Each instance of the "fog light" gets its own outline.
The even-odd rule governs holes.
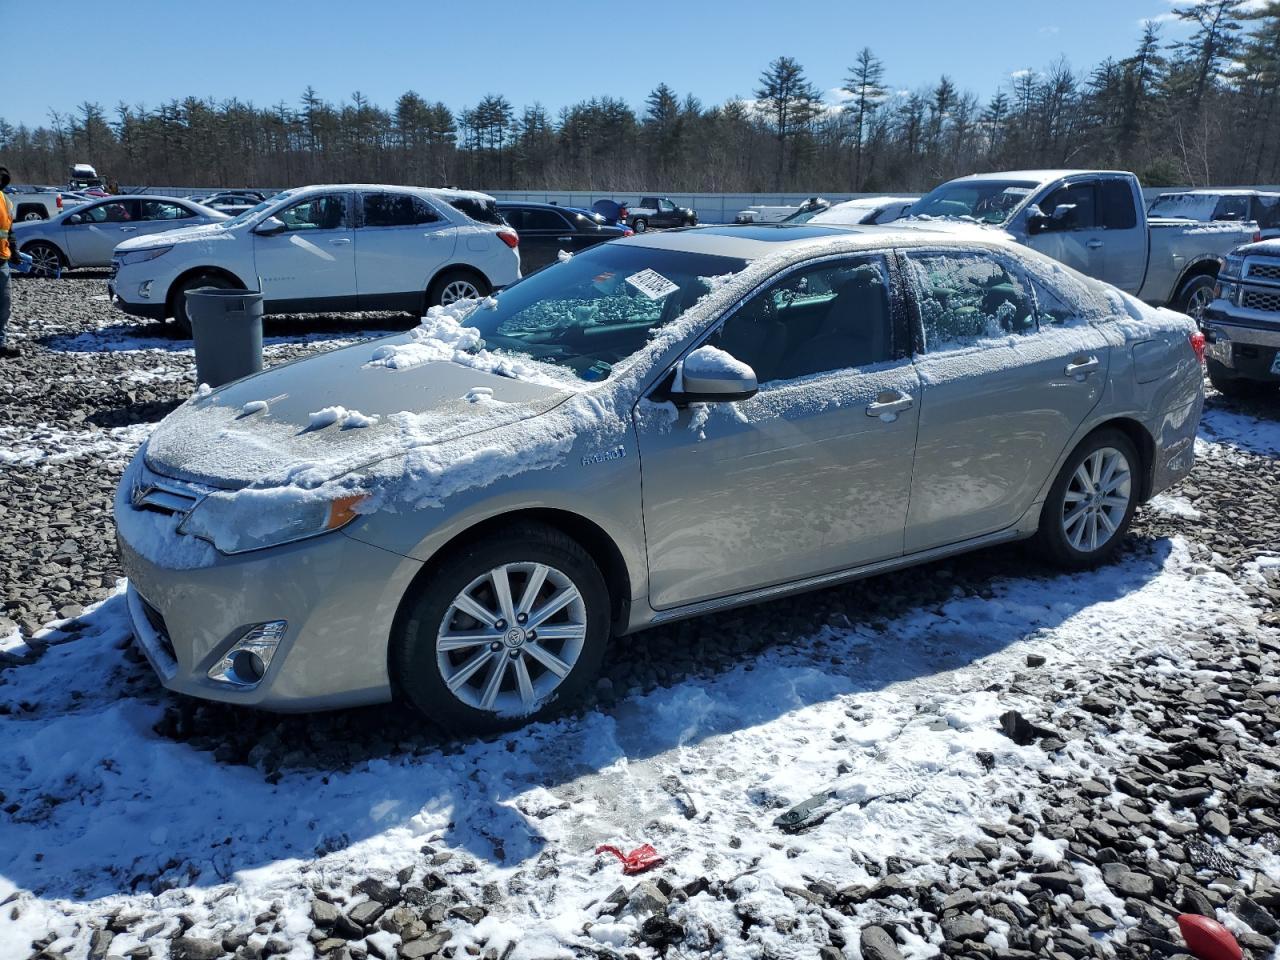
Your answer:
[[[149,299],[150,297],[150,292],[153,281],[151,279],[140,284],[138,288],[138,297]]]
[[[249,629],[208,672],[208,677],[212,680],[244,688],[252,688],[262,680],[287,629],[287,621],[279,620],[257,624]]]

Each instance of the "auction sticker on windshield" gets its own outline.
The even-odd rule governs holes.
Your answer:
[[[633,287],[650,300],[660,300],[678,291],[679,287],[674,283],[652,269],[646,269],[625,278],[625,282]]]

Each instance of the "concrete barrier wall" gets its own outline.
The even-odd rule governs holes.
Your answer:
[[[641,196],[665,196],[678,205],[693,208],[702,223],[731,223],[738,212],[750,206],[764,205],[797,206],[816,195],[833,202],[885,194],[831,193],[663,193],[659,191],[623,192],[563,191],[522,191],[494,190],[486,192],[501,200],[523,200],[541,202],[554,202],[562,206],[590,207],[598,199],[608,199],[636,204]],[[148,187],[145,192],[151,194],[178,196],[209,194],[225,188],[169,187]],[[1149,202],[1162,193],[1193,189],[1215,189],[1184,187],[1143,188],[1144,197]],[[1253,187],[1238,187],[1222,189],[1254,189],[1271,192],[1280,192],[1280,185],[1260,185]],[[271,193],[283,188],[253,188]],[[892,195],[913,196],[909,193],[900,194]]]

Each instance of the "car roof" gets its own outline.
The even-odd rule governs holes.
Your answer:
[[[167,195],[145,194],[122,194],[103,197],[89,197],[92,203],[132,200],[156,200],[172,202],[199,203],[187,197],[176,197]]]
[[[972,174],[955,179],[966,181],[1029,181],[1037,183],[1048,183],[1071,176],[1086,175],[1107,175],[1130,176],[1126,171],[1087,169],[1030,169],[1032,170],[998,171]]]
[[[534,201],[506,200],[500,200],[496,202],[500,210],[503,209],[517,207],[524,207],[546,209],[557,211],[573,211],[574,208],[566,207],[550,203]]]
[[[896,246],[920,246],[958,242],[993,248],[1008,245],[1003,235],[976,227],[971,231],[959,232],[941,227],[935,231],[924,225],[914,225],[908,228],[895,225],[807,225],[776,224],[722,225],[689,228],[660,232],[647,232],[613,242],[658,249],[732,257],[750,261],[777,253],[786,246],[792,246],[799,257],[807,247],[823,247],[842,238],[848,251],[878,250]]]
[[[291,189],[287,191],[291,196],[314,191],[337,190],[422,193],[447,199],[472,199],[480,201],[492,201],[496,198],[482,192],[452,188],[441,188],[396,184],[356,183],[336,183],[332,184],[313,184]]]
[[[1165,191],[1159,194],[1156,199],[1160,199],[1165,197],[1186,196],[1280,196],[1278,192],[1239,188],[1223,188],[1221,189],[1194,189]]]

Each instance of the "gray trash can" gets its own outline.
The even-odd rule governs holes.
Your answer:
[[[263,298],[260,292],[203,287],[186,292],[187,311],[191,322],[197,369],[197,382],[217,387],[263,369],[262,335]]]

